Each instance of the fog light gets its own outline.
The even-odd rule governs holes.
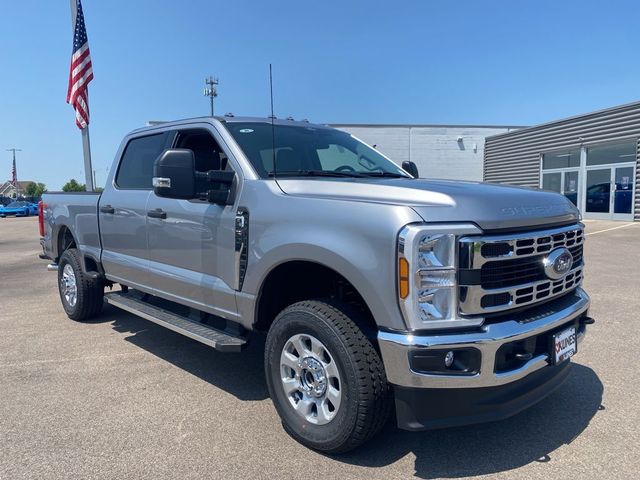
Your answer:
[[[452,351],[448,351],[445,356],[444,362],[446,367],[448,368],[452,366],[454,361],[454,354]]]

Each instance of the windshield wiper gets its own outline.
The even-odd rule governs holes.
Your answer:
[[[376,177],[401,178],[413,178],[403,174],[393,172],[381,171],[379,172],[371,172],[361,173],[361,176]]]
[[[339,177],[358,178],[363,176],[363,174],[356,172],[344,172],[329,170],[290,170],[284,171],[278,170],[274,173],[273,171],[268,173],[268,177],[287,176],[307,176],[330,177]]]

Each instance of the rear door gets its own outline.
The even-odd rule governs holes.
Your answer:
[[[160,211],[164,218],[148,217],[149,282],[156,294],[168,299],[227,318],[233,318],[236,314],[234,282],[235,278],[235,206],[223,206],[210,203],[204,199],[184,200],[161,198],[151,192],[147,206],[147,212]],[[233,165],[224,149],[220,146],[223,142],[215,130],[209,124],[200,127],[192,126],[177,131],[174,148],[186,148],[194,152],[196,170],[202,172],[213,170],[239,171]],[[197,189],[202,193],[217,186],[203,181],[197,181]],[[240,177],[236,174],[236,192]]]
[[[102,261],[107,277],[111,280],[148,291],[147,222],[147,204],[152,188],[153,165],[155,160],[174,138],[169,131],[132,137],[126,140],[116,172],[110,174],[110,182],[101,197],[99,207],[99,222],[102,245]]]

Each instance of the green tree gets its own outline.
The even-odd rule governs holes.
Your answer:
[[[35,197],[37,198],[42,196],[42,195],[47,189],[45,184],[40,182],[36,183],[31,181],[27,186],[25,190],[27,196]]]
[[[81,184],[75,179],[71,179],[61,188],[65,192],[81,192],[86,191],[86,187],[85,184]]]

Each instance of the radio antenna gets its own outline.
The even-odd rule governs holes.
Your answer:
[[[275,119],[274,113],[273,90],[272,69],[272,65],[270,62],[269,67],[269,71],[270,93],[270,105],[271,113],[270,117],[271,121],[272,145],[272,152],[273,170],[273,174],[275,180],[276,178],[277,171],[276,164],[275,136],[274,118]]]

